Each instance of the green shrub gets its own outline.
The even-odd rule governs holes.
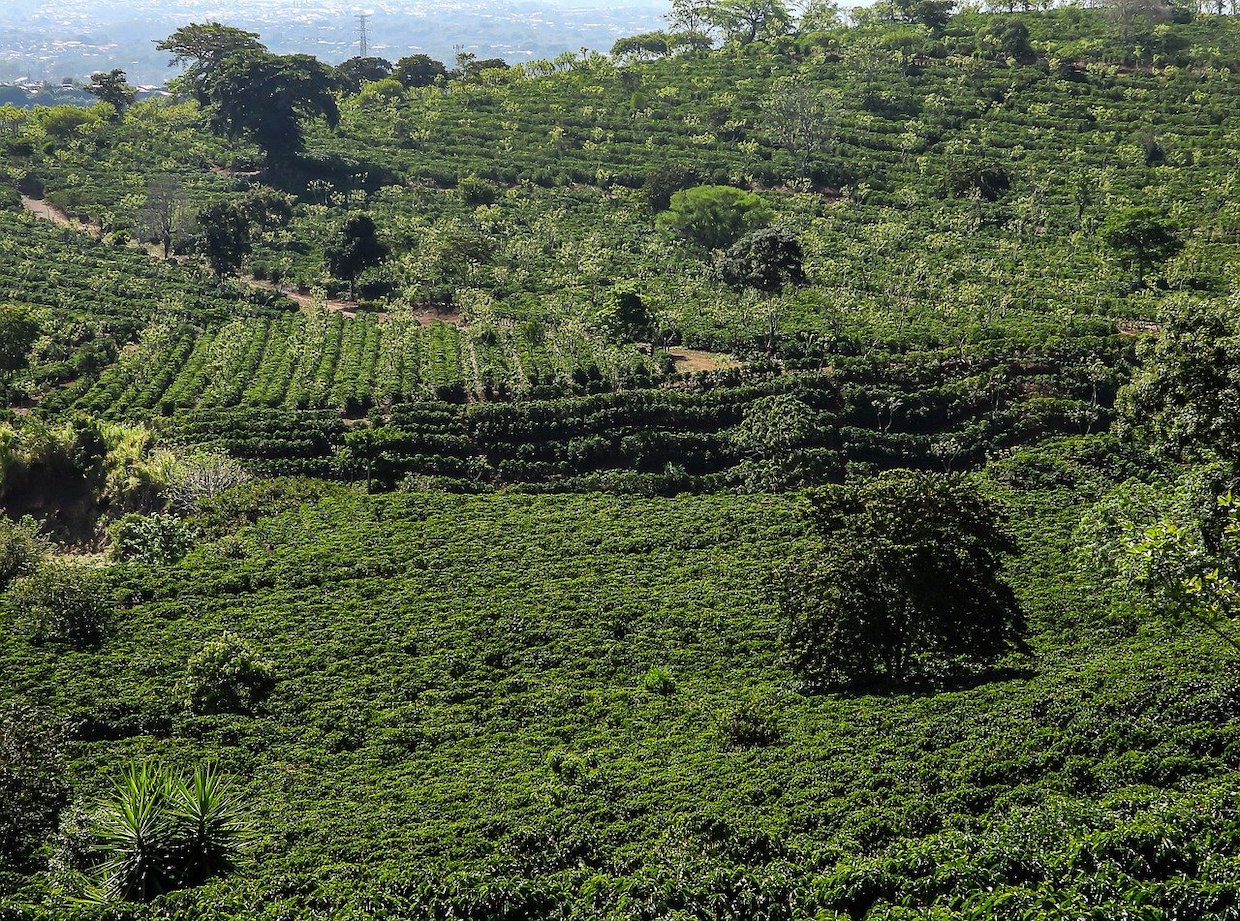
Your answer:
[[[499,195],[499,190],[494,184],[476,176],[467,176],[460,180],[457,187],[463,202],[469,205],[489,205],[494,203]]]
[[[0,710],[0,867],[28,868],[39,845],[56,826],[58,815],[67,797],[63,758],[63,736],[59,728],[33,707],[17,703],[6,703]]]
[[[261,658],[249,643],[234,634],[226,633],[220,639],[209,642],[187,662],[185,674],[178,688],[185,708],[194,713],[205,714],[230,712],[239,713],[249,712],[268,696],[274,684],[274,662]]]
[[[198,534],[193,527],[178,517],[164,514],[149,515],[129,514],[113,523],[107,530],[110,557],[118,561],[139,562],[154,565],[169,565],[179,561],[193,548],[198,538]]]
[[[769,695],[758,692],[751,692],[733,705],[716,715],[716,724],[727,748],[749,748],[773,745],[783,737],[783,729],[779,709]]]
[[[53,562],[44,565],[32,574],[16,580],[5,594],[5,606],[26,628],[35,643],[59,642],[79,647],[97,644],[104,638],[114,611],[110,580],[105,571],[87,565]]]
[[[0,515],[0,591],[4,590],[14,579],[29,575],[37,569],[50,551],[50,543],[41,533],[40,525],[36,520],[28,516],[16,522]]]
[[[677,689],[676,683],[668,669],[660,667],[653,667],[643,675],[640,683],[643,690],[655,695],[668,696],[676,693]]]

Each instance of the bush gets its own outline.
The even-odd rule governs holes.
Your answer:
[[[5,607],[24,623],[35,643],[58,642],[80,647],[97,644],[105,636],[114,610],[109,579],[104,571],[84,565],[55,562],[44,565],[31,575],[16,580],[5,595]]]
[[[717,727],[728,748],[746,748],[767,746],[777,742],[784,736],[778,708],[768,695],[752,691],[735,704],[718,714],[716,719]]]
[[[669,209],[658,216],[657,224],[662,229],[669,230],[691,241],[709,249],[729,247],[743,233],[763,227],[769,221],[770,212],[757,194],[726,186],[711,185],[696,187],[675,192],[672,196]]]
[[[4,590],[13,580],[33,573],[45,559],[50,550],[50,543],[40,532],[40,526],[36,520],[28,516],[16,522],[0,515],[0,591]]]
[[[640,682],[642,689],[650,693],[661,696],[668,696],[674,694],[677,690],[677,685],[668,669],[660,667],[653,667],[644,674]]]
[[[171,515],[159,514],[147,516],[132,513],[113,523],[107,530],[109,545],[109,555],[113,560],[146,563],[152,565],[169,565],[178,562],[192,549],[198,538],[197,532],[183,520]]]
[[[0,867],[10,866],[20,869],[30,869],[35,851],[56,826],[59,813],[65,802],[68,792],[64,777],[62,732],[38,711],[28,705],[8,703],[0,710]]]
[[[476,176],[467,176],[460,180],[457,187],[462,199],[465,204],[474,205],[491,205],[498,199],[499,190],[494,184]]]
[[[227,633],[217,640],[209,642],[187,662],[185,675],[178,688],[185,708],[196,714],[247,713],[268,696],[274,684],[274,662],[260,657],[250,644],[233,634]]]

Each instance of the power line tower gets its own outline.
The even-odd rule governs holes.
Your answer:
[[[360,13],[357,17],[359,33],[359,56],[364,58],[368,56],[368,42],[367,21],[371,15],[367,13]]]

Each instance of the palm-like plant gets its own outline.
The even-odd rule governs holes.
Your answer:
[[[96,834],[106,858],[100,867],[99,895],[109,900],[145,901],[175,886],[176,868],[170,846],[174,830],[166,806],[175,789],[176,782],[171,772],[161,764],[130,765],[123,778],[117,782],[115,794],[101,805],[96,815]]]
[[[253,841],[243,818],[241,798],[232,790],[230,781],[212,764],[198,765],[190,778],[183,778],[161,763],[131,764],[111,797],[99,806],[94,818],[94,833],[104,858],[97,868],[99,878],[85,889],[88,901],[147,901],[167,891],[200,884],[213,877],[234,870]]]
[[[233,871],[252,843],[252,837],[244,820],[242,798],[235,793],[231,781],[221,773],[215,764],[198,765],[189,781],[177,780],[167,811],[175,829],[177,855],[181,865],[182,885],[197,885],[212,877]]]

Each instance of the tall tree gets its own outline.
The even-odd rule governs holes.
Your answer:
[[[1024,621],[1013,592],[1002,578],[1003,562],[1016,548],[999,510],[973,486],[949,476],[896,471],[855,486],[834,487],[811,499],[810,517],[818,544],[809,558],[788,565],[776,580],[776,600],[787,621],[787,648],[790,666],[812,685],[889,683],[898,685],[916,678],[931,678],[957,668],[990,663],[1010,651],[1023,650]]]
[[[352,94],[358,93],[364,84],[382,80],[390,76],[393,70],[393,65],[382,57],[352,57],[336,67],[334,73],[338,82],[343,89]]]
[[[40,327],[27,308],[13,305],[0,305],[0,396],[7,397],[8,389],[13,376],[27,366],[31,349],[40,332]]]
[[[347,280],[349,284],[349,298],[353,297],[353,290],[357,277],[366,269],[377,265],[388,256],[388,247],[379,240],[374,222],[367,214],[357,214],[349,217],[325,249],[325,259],[328,270],[334,276]]]
[[[766,38],[787,33],[791,25],[791,15],[782,0],[719,0],[707,10],[708,21],[722,29],[729,38],[735,38],[742,44],[748,44],[760,38]]]
[[[175,31],[172,35],[156,44],[157,49],[173,54],[170,66],[185,66],[185,71],[174,83],[174,88],[182,89],[203,105],[208,101],[212,84],[225,60],[236,55],[259,54],[268,50],[258,39],[258,34],[212,22],[190,24]]]
[[[136,96],[135,90],[128,84],[125,70],[114,69],[109,72],[92,73],[89,84],[85,88],[88,93],[113,106],[116,113],[116,118],[120,118],[129,107],[134,103]]]
[[[1136,436],[1157,454],[1174,460],[1201,461],[1217,458],[1233,465],[1240,462],[1240,319],[1240,297],[1233,297],[1230,303],[1183,302],[1166,314],[1158,335],[1141,346],[1141,366],[1129,384],[1121,389],[1116,402],[1121,432]]]
[[[447,69],[442,62],[435,60],[424,54],[415,54],[401,59],[395,65],[392,74],[403,85],[410,88],[417,87],[431,86],[438,80],[447,76]]]
[[[340,119],[334,93],[337,84],[330,68],[308,54],[279,56],[266,53],[232,55],[222,63],[209,91],[209,100],[212,106],[211,123],[214,129],[230,137],[246,136],[266,152],[270,160],[283,163],[301,152],[304,139],[300,119],[323,116],[332,127]]]

